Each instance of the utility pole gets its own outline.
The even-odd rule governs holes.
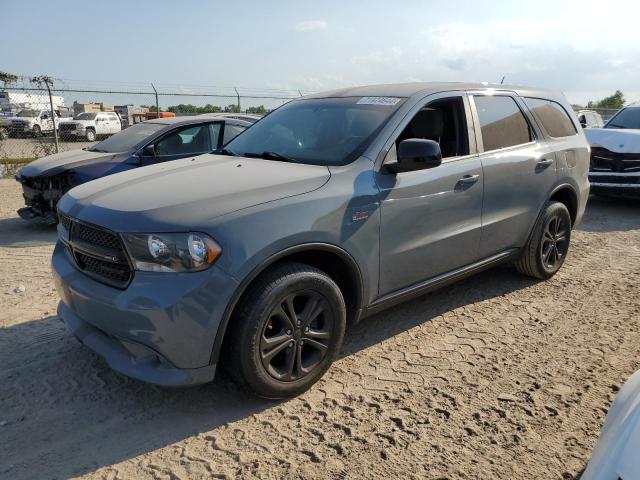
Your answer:
[[[155,93],[156,106],[157,112],[156,110],[157,115],[156,118],[160,118],[160,112],[159,105],[158,92],[152,82],[151,85]]]

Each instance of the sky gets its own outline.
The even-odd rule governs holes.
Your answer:
[[[0,70],[21,75],[50,75],[70,86],[116,87],[135,88],[153,82],[163,88],[191,91],[217,86],[314,92],[352,85],[414,81],[484,81],[517,84],[562,90],[572,103],[585,103],[622,89],[628,101],[640,100],[640,43],[637,31],[640,26],[640,2],[634,1],[474,1],[446,0],[361,1],[341,0],[306,1],[116,0],[87,2],[71,0],[0,0],[0,15],[3,40],[0,44]],[[191,103],[233,103],[195,97]]]

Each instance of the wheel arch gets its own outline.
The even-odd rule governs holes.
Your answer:
[[[570,214],[572,227],[576,222],[578,210],[578,196],[574,187],[569,184],[562,184],[554,189],[549,197],[549,201],[556,201],[564,204],[567,208]]]
[[[290,247],[272,255],[266,259],[255,268],[243,279],[233,295],[226,308],[215,337],[211,355],[210,364],[218,363],[230,321],[236,309],[249,287],[266,271],[278,264],[290,261],[304,263],[318,268],[328,274],[338,285],[345,298],[347,309],[347,322],[358,322],[363,307],[364,287],[361,271],[355,259],[345,250],[335,245],[326,243],[308,243]]]

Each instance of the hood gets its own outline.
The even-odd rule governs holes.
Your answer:
[[[122,154],[95,152],[84,150],[74,150],[43,157],[28,164],[19,171],[17,177],[34,177],[55,175],[67,170],[91,164],[114,160]]]
[[[591,458],[582,477],[583,480],[616,479],[628,480],[637,478],[640,471],[640,458],[638,454],[640,447],[640,370],[633,375],[629,379],[619,391],[613,404],[609,410]]]
[[[634,129],[594,128],[596,129],[585,129],[584,131],[588,141],[592,147],[600,147],[605,148],[612,152],[625,154],[628,153],[640,153],[640,130]]]
[[[330,174],[327,167],[236,157],[205,154],[198,157],[172,161],[108,176],[73,188],[60,200],[59,208],[70,216],[120,232],[171,231],[182,231],[200,228],[205,229],[213,218],[259,204],[306,193],[319,188],[328,181]]]
[[[29,123],[33,123],[36,121],[36,117],[11,117],[10,120],[11,122],[20,121]]]

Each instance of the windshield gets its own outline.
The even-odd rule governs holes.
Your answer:
[[[607,124],[605,128],[615,128],[636,129],[640,129],[640,107],[628,107],[619,111]]]
[[[89,151],[94,151],[114,153],[124,152],[132,149],[152,135],[167,126],[164,124],[153,123],[147,122],[143,122],[132,126],[120,132],[93,146]]]
[[[84,112],[86,113],[81,113],[75,116],[74,119],[75,120],[93,120],[96,118],[97,114],[98,113],[88,113]]]
[[[20,117],[34,117],[38,116],[39,111],[38,113],[36,110],[29,109],[25,109],[20,111],[17,116]]]
[[[225,149],[231,153],[244,156],[259,156],[274,160],[292,161],[326,166],[347,164],[356,159],[365,149],[386,122],[402,103],[405,99],[392,97],[348,97],[340,98],[305,99],[293,101],[274,111],[255,124],[226,145]]]

